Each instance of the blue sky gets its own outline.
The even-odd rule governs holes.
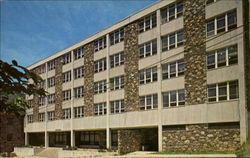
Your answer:
[[[76,1],[70,0],[53,0],[49,1],[47,0],[43,1],[33,0],[0,0],[1,9],[0,20],[1,29],[0,36],[1,36],[0,43],[0,59],[9,62],[14,59],[18,61],[18,63],[24,66],[28,66],[37,61],[61,50],[91,35],[124,18],[157,1],[158,0],[88,0],[80,0]]]

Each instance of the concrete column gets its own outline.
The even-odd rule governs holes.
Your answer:
[[[25,145],[29,145],[29,141],[28,134],[29,133],[25,132]]]
[[[162,125],[158,125],[158,150],[159,152],[163,150],[162,145]]]
[[[75,146],[75,134],[73,130],[71,130],[70,135],[71,145],[72,147]]]
[[[48,148],[49,146],[49,134],[46,130],[45,135],[45,148]]]
[[[107,149],[111,148],[111,141],[109,123],[110,108],[109,99],[109,89],[110,91],[109,87],[110,89],[109,82],[109,72],[110,68],[109,61],[110,63],[109,58],[109,45],[110,47],[109,38],[109,34],[106,35],[107,47],[107,54],[106,59],[107,57],[106,61],[107,65],[106,64],[107,69],[106,78],[107,83],[106,88],[107,86],[106,99],[106,105],[107,109],[106,120],[106,147]]]
[[[158,61],[159,63],[157,67],[158,77],[158,109],[158,151],[162,151],[162,119],[161,121],[162,117],[161,115],[162,113],[163,104],[162,101],[162,87],[161,80],[162,76],[161,67],[161,35],[161,19],[160,10],[157,10],[156,14],[157,16],[157,51]]]

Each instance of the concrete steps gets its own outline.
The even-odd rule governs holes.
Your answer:
[[[41,157],[54,158],[58,158],[58,150],[63,150],[59,148],[47,148],[42,151],[34,155],[37,156]]]

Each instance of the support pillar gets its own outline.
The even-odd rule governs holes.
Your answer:
[[[109,149],[111,148],[111,132],[110,128],[106,128],[106,148]]]
[[[47,132],[45,132],[45,148],[48,148],[49,146],[49,133]]]
[[[75,146],[75,134],[73,130],[71,130],[70,134],[71,132],[70,137],[71,143],[71,147]]]
[[[158,150],[160,153],[163,149],[162,148],[162,125],[158,125]]]
[[[29,133],[25,132],[25,145],[29,145],[29,141],[28,134]]]

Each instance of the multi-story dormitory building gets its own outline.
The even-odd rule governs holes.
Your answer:
[[[138,150],[157,150],[161,151],[186,150],[197,150],[206,151],[210,150],[229,151],[234,150],[248,137],[248,108],[249,104],[247,96],[249,78],[249,56],[247,52],[249,37],[245,36],[248,30],[247,13],[248,2],[240,0],[193,0],[179,1],[170,0],[166,1],[160,1],[89,37],[28,67],[38,73],[45,81],[37,86],[44,87],[49,93],[47,97],[29,96],[27,98],[32,107],[27,110],[25,128],[26,144],[35,145],[44,145],[45,147],[76,146],[84,148],[107,148],[116,147],[122,153]]]

